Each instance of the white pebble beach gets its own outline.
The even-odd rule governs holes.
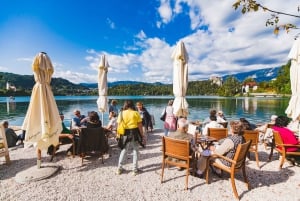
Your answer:
[[[23,183],[16,182],[16,175],[20,172],[32,167],[36,165],[36,152],[34,147],[18,147],[10,148],[10,156],[11,162],[9,165],[5,164],[4,156],[0,158],[0,201],[30,201],[41,200],[46,201],[50,200],[63,201],[86,201],[98,200],[107,201],[116,200],[141,201],[188,200],[195,201],[206,200],[210,201],[217,200],[235,200],[231,185],[229,174],[223,173],[222,179],[212,174],[210,184],[206,184],[205,179],[201,179],[190,175],[188,185],[189,189],[184,191],[185,181],[185,171],[179,171],[174,167],[165,170],[164,181],[161,185],[160,179],[162,155],[161,152],[161,136],[164,134],[162,130],[157,129],[148,135],[147,147],[140,149],[139,167],[141,171],[137,176],[133,176],[132,171],[132,154],[130,151],[125,167],[126,171],[120,175],[116,175],[117,165],[120,151],[118,147],[110,140],[111,147],[110,152],[110,156],[106,155],[103,164],[97,156],[90,157],[84,160],[83,165],[81,165],[81,159],[78,155],[74,158],[66,155],[66,151],[70,145],[65,145],[61,146],[52,162],[49,162],[50,158],[44,150],[42,153],[42,165],[51,163],[59,167],[59,171],[50,177],[42,180]],[[286,162],[284,163],[283,168],[279,171],[279,165],[278,154],[276,151],[271,161],[267,161],[270,150],[265,150],[264,145],[259,145],[260,170],[257,166],[253,153],[248,161],[247,159],[247,175],[252,189],[248,190],[243,182],[241,173],[236,174],[236,184],[238,193],[241,201],[280,201],[284,200],[291,201],[300,201],[300,170],[299,166],[293,166]]]

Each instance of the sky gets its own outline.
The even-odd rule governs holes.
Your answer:
[[[111,0],[107,1],[97,0],[25,0],[0,0],[0,71],[24,75],[33,75],[31,66],[34,58],[41,51],[46,52],[52,61],[54,68],[53,77],[58,77],[66,79],[74,83],[96,83],[99,64],[101,56],[105,55],[109,65],[107,77],[109,82],[129,80],[134,81],[172,83],[173,79],[173,61],[171,56],[179,40],[184,43],[189,56],[188,65],[188,81],[206,80],[213,76],[221,76],[254,70],[281,66],[288,62],[288,54],[296,37],[300,30],[293,30],[288,33],[281,31],[278,36],[273,34],[273,27],[265,27],[266,21],[270,17],[270,13],[264,12],[249,13],[242,15],[240,9],[235,11],[232,5],[237,0]],[[274,10],[300,15],[298,11],[299,0],[256,0],[261,4]],[[280,16],[280,23],[293,23],[300,27],[300,22],[299,18]]]

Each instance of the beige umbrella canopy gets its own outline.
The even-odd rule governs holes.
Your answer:
[[[174,103],[173,101],[174,114],[178,117],[182,116],[183,117],[187,117],[188,115],[188,104],[185,97],[188,85],[188,56],[184,43],[180,40],[177,44],[175,49],[171,57],[174,61],[173,62],[173,91],[175,98]]]
[[[103,113],[107,111],[108,109],[107,90],[108,92],[107,81],[107,74],[109,65],[105,55],[102,55],[101,58],[99,66],[98,77],[98,87],[99,97],[97,100],[98,109],[102,114],[102,125],[103,123]]]
[[[293,119],[293,121],[299,120],[300,112],[300,39],[298,38],[294,43],[290,51],[288,56],[291,60],[290,75],[291,87],[292,95],[287,108],[285,112],[287,116]]]
[[[52,75],[54,71],[51,61],[47,54],[43,52],[37,54],[33,61],[32,68],[34,74],[35,84],[32,90],[32,93],[28,109],[22,127],[23,130],[26,130],[25,141],[37,143],[37,148],[41,150],[42,149],[47,149],[51,145],[57,145],[59,142],[59,135],[62,130],[62,125],[58,110],[52,91],[50,84]]]

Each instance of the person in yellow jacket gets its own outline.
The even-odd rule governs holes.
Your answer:
[[[139,143],[140,139],[144,139],[144,135],[143,131],[142,120],[139,113],[136,110],[134,104],[132,100],[126,100],[123,107],[121,112],[119,113],[117,121],[118,125],[118,135],[119,135],[123,136],[119,140],[123,140],[123,144],[119,158],[118,165],[117,174],[121,174],[124,172],[123,165],[124,160],[129,147],[132,147],[133,151],[133,175],[137,175],[139,170],[138,169],[139,146]],[[122,129],[119,128],[122,127]]]

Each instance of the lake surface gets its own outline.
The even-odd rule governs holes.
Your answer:
[[[212,108],[223,111],[226,117],[229,121],[239,119],[241,116],[247,119],[252,123],[261,123],[269,121],[271,114],[284,115],[285,110],[288,106],[289,98],[281,98],[247,97],[229,98],[214,96],[190,96],[186,97],[189,104],[189,113],[188,120],[204,120],[209,114],[209,110]],[[0,97],[0,121],[9,120],[10,125],[22,125],[29,103],[31,97],[15,97],[14,102],[8,97]],[[65,117],[67,120],[72,118],[74,109],[79,109],[81,113],[87,115],[87,111],[98,111],[96,103],[98,96],[59,96],[55,97],[59,110],[64,113]],[[155,116],[155,128],[162,128],[162,122],[159,118],[169,99],[173,99],[173,96],[108,96],[109,100],[114,99],[118,100],[118,107],[120,108],[123,104],[124,100],[130,99],[134,101],[142,101],[149,112]],[[104,126],[108,123],[108,113],[103,113]],[[101,119],[103,114],[99,113]]]

